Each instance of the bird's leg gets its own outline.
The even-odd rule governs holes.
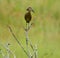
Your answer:
[[[27,29],[29,30],[29,22],[27,25]]]
[[[26,23],[26,30],[28,33],[29,27],[29,23]]]
[[[26,23],[26,32],[28,29],[28,23]]]

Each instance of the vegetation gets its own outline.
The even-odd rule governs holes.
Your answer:
[[[11,29],[12,27],[14,33],[18,39],[23,45],[26,51],[26,48],[27,50],[25,43],[25,35],[23,26],[24,28],[26,25],[24,18],[24,16],[26,12],[26,8],[30,6],[34,9],[35,13],[33,14],[32,12],[32,15],[33,17],[31,22],[33,22],[33,24],[30,30],[29,31],[29,37],[32,42],[33,45],[36,44],[38,45],[38,58],[60,58],[60,0],[28,0],[30,1],[26,0],[0,0],[0,42],[1,42],[5,45],[6,43],[10,43],[11,45],[8,47],[12,50],[10,51],[16,51],[14,52],[17,58],[27,58],[26,54],[25,54],[14,39],[14,38],[11,34],[7,26],[7,25],[11,26]],[[0,45],[0,50],[1,48],[4,54],[5,54],[7,53],[3,46]],[[0,54],[0,58],[2,58],[1,52]],[[14,56],[10,55],[11,58],[14,58],[12,57]]]

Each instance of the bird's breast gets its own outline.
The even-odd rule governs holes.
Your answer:
[[[28,24],[30,22],[32,17],[31,14],[32,13],[26,13],[25,15],[25,19]]]

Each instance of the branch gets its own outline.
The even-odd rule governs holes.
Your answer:
[[[2,54],[3,58],[5,57],[5,56],[2,50],[0,48],[0,54]]]
[[[9,29],[12,35],[19,45],[23,50],[28,57],[28,54],[22,45],[21,42],[19,42],[12,30],[10,26],[8,26]]]
[[[16,58],[16,56],[13,51],[12,52],[8,46],[11,45],[9,43],[5,45],[0,42],[0,45],[4,47],[6,49],[7,53],[6,57],[1,50],[1,52],[3,57],[5,58],[9,58],[9,54],[11,53],[14,57],[15,58]]]
[[[27,34],[30,29],[33,23],[32,22],[30,26],[27,27],[29,28],[24,28],[24,29]],[[28,40],[33,51],[34,51],[34,49],[33,45],[28,37]],[[25,34],[28,35],[26,37],[29,35]]]
[[[34,56],[35,58],[39,58],[37,56],[37,45],[35,45],[33,53],[31,56],[33,56],[31,58]]]
[[[31,49],[32,47],[32,49],[34,53],[34,49],[33,45],[30,40],[28,35],[28,31],[29,31],[32,25],[33,24],[29,25],[30,24],[27,25],[26,23],[26,28],[24,28],[26,35],[26,44],[29,57],[27,58],[33,58],[33,57],[30,52],[30,50],[28,44],[29,42]]]

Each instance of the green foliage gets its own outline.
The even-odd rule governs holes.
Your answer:
[[[60,12],[56,11],[53,16],[56,20],[59,20],[60,18]]]
[[[35,43],[39,44],[38,45],[38,58],[43,58],[41,57],[50,58],[60,58],[60,11],[58,11],[60,8],[60,3],[57,2],[60,2],[60,0],[0,0],[0,39],[4,44],[9,41],[13,46],[15,48],[10,47],[13,49],[16,49],[15,55],[16,53],[17,58],[27,58],[27,56],[25,54],[16,42],[6,26],[9,25],[12,27],[13,31],[17,37],[19,41],[21,41],[24,47],[26,47],[25,42],[25,36],[23,26],[25,27],[26,26],[25,24],[24,15],[26,12],[26,8],[30,6],[34,9],[35,13],[31,15],[33,15],[32,23],[33,21],[34,25],[32,27],[29,32],[29,36],[34,46]],[[0,54],[0,58],[2,58],[1,56]],[[3,47],[2,49],[4,50]],[[51,16],[52,14],[52,18]]]

